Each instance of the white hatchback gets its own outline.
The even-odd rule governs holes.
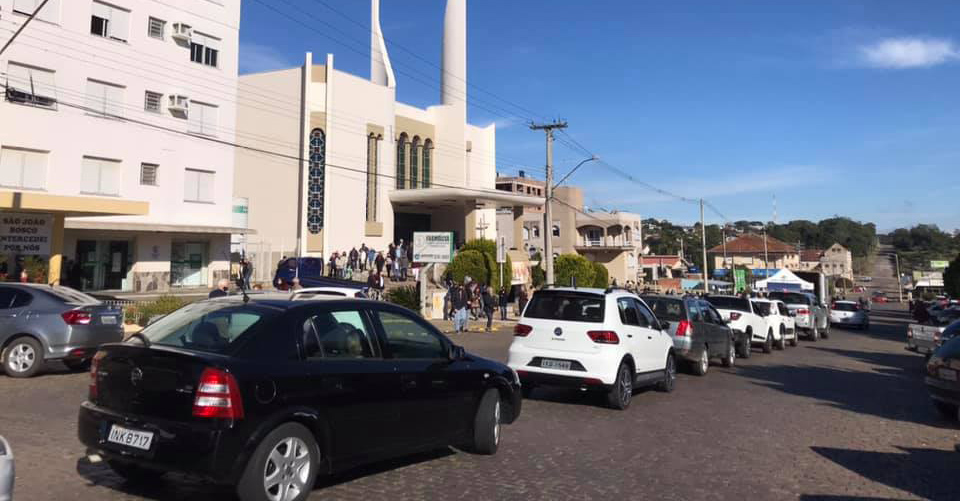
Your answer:
[[[509,351],[508,365],[517,372],[526,396],[537,386],[554,386],[606,391],[611,408],[625,409],[631,401],[633,391],[637,386],[656,385],[661,391],[672,392],[676,376],[676,364],[673,353],[673,339],[661,329],[661,324],[643,301],[635,295],[620,289],[548,288],[534,293],[515,329],[515,337]]]

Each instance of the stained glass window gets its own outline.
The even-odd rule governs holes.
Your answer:
[[[319,234],[323,227],[324,178],[325,170],[325,132],[318,128],[312,130],[310,135],[309,154],[308,192],[307,201],[307,221],[308,231],[312,234]]]

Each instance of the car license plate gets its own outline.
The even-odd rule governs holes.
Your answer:
[[[132,430],[116,425],[112,425],[106,441],[143,450],[149,450],[152,443],[153,433],[144,431]]]
[[[543,359],[541,361],[541,368],[560,370],[570,370],[571,366],[571,362],[563,360]]]
[[[949,381],[958,381],[958,374],[956,370],[952,369],[945,368],[941,368],[938,370],[938,374],[941,379]]]
[[[117,323],[117,317],[115,316],[102,316],[101,319],[101,323],[109,325],[113,325]]]

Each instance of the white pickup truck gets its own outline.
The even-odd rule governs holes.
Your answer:
[[[918,353],[931,354],[940,346],[945,327],[941,327],[921,324],[909,324],[907,331],[907,349]]]

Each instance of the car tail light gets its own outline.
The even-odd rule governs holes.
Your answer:
[[[796,314],[799,315],[808,315],[810,314],[810,310],[809,309],[801,308],[796,310]]]
[[[681,337],[688,336],[692,336],[694,332],[692,323],[686,320],[683,320],[679,322],[676,332],[676,336]]]
[[[100,362],[107,354],[101,351],[96,353],[91,360],[90,371],[90,378],[88,390],[88,399],[93,402],[98,396],[98,375]]]
[[[593,342],[600,344],[619,344],[619,337],[615,332],[611,331],[588,331],[587,334]]]
[[[739,313],[735,312],[731,312],[729,317],[731,321],[735,321],[740,319],[742,315]]]
[[[531,333],[533,329],[531,326],[524,324],[517,324],[514,329],[514,335],[518,337],[526,337]]]
[[[244,415],[243,406],[236,379],[233,375],[220,369],[206,368],[201,375],[193,407],[193,415],[197,417],[208,418],[242,419]]]
[[[594,386],[598,386],[603,385],[603,381],[599,379],[595,378],[584,378],[583,380],[583,384],[585,385]]]
[[[92,319],[91,313],[83,310],[69,310],[62,313],[61,316],[68,325],[87,325],[91,323]]]

